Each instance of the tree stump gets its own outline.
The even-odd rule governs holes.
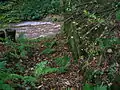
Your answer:
[[[0,42],[5,42],[5,38],[9,38],[7,39],[10,40],[14,42],[16,41],[16,30],[12,29],[5,29],[4,31],[0,31]]]
[[[5,29],[6,35],[6,37],[10,40],[14,42],[16,41],[16,30],[14,29]]]
[[[3,42],[5,38],[5,34],[4,31],[0,31],[0,42]]]

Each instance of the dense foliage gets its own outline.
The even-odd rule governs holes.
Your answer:
[[[35,44],[31,44],[34,43],[38,42],[42,39],[33,40],[29,40],[24,38],[22,36],[18,38],[16,43],[8,39],[7,38],[5,44],[4,42],[4,47],[5,47],[8,49],[3,52],[0,53],[0,89],[5,90],[14,90],[19,88],[20,89],[26,89],[28,88],[33,89],[37,88],[36,83],[37,85],[39,78],[42,83],[43,76],[47,74],[56,73],[63,73],[67,72],[68,68],[70,65],[70,60],[69,56],[66,55],[62,57],[51,58],[53,59],[52,63],[53,62],[55,66],[53,67],[52,68],[49,64],[52,62],[48,61],[41,61],[36,64],[35,63],[33,68],[32,66],[32,71],[28,73],[27,74],[29,75],[25,75],[26,69],[29,65],[23,65],[23,61],[24,62],[28,61],[26,62],[28,63],[30,59],[30,57],[34,57],[34,48],[36,51],[36,47],[39,47]],[[53,40],[54,41],[48,42],[44,42],[44,46],[47,47],[43,49],[39,54],[44,56],[45,55],[49,56],[50,55],[56,52],[56,49],[52,48],[57,45],[56,44],[57,42]],[[14,63],[14,67],[13,65]],[[28,69],[30,69],[29,67]]]
[[[22,0],[5,0],[7,1],[0,0],[0,25],[5,24],[15,22],[30,20],[38,20],[44,17],[49,14],[63,14],[65,18],[63,28],[64,32],[67,37],[66,43],[69,45],[69,49],[72,51],[73,61],[71,59],[67,54],[61,55],[61,53],[59,57],[51,58],[52,54],[54,57],[57,50],[54,46],[59,43],[55,40],[48,42],[44,42],[44,45],[41,45],[40,50],[38,54],[39,57],[36,59],[32,58],[33,61],[38,59],[37,63],[33,65],[32,69],[28,68],[32,71],[27,76],[25,73],[25,68],[22,64],[23,60],[27,60],[27,65],[32,56],[37,54],[33,52],[38,50],[36,45],[37,41],[33,40],[32,43],[23,37],[22,36],[17,39],[17,42],[13,42],[6,38],[4,44],[4,48],[7,49],[0,53],[0,89],[7,90],[13,90],[17,88],[28,89],[36,88],[37,83],[42,83],[43,76],[53,73],[59,73],[57,74],[65,73],[69,70],[70,66],[72,69],[74,66],[77,68],[76,72],[79,73],[80,71],[83,76],[82,82],[83,86],[83,90],[119,90],[120,80],[120,41],[120,4],[119,0],[80,0]],[[16,65],[10,68],[9,68],[11,64]],[[50,57],[50,60],[47,60],[46,57]],[[43,57],[43,60],[40,59]],[[73,71],[68,71],[71,72]]]
[[[100,85],[99,89],[94,89],[96,90],[103,90],[102,87],[105,90],[107,90],[106,86],[103,85],[108,85],[108,87],[110,83],[118,82],[120,81],[116,81],[116,76],[119,76],[120,74],[118,69],[116,68],[119,68],[120,53],[119,48],[120,40],[119,31],[119,13],[120,7],[119,9],[120,3],[119,1],[106,1],[106,3],[103,3],[102,0],[101,1],[97,0],[88,2],[82,1],[78,3],[78,1],[76,0],[77,3],[74,3],[69,0],[70,4],[65,4],[73,8],[70,8],[66,9],[65,13],[66,12],[65,17],[67,18],[65,21],[64,26],[64,30],[66,34],[68,37],[68,41],[70,45],[70,47],[73,53],[74,58],[76,62],[79,62],[79,60],[84,60],[81,67],[82,68],[81,70],[85,72],[84,75],[85,82],[94,84],[99,86]],[[89,84],[87,84],[85,90],[94,90],[92,89],[90,89]],[[71,11],[67,11],[68,9]],[[100,86],[102,85],[103,87]],[[86,88],[89,87],[88,89]]]
[[[60,1],[58,0],[33,0],[35,1],[31,0],[7,0],[9,1],[0,2],[0,19],[1,23],[4,22],[16,22],[20,20],[37,20],[37,19],[39,20],[46,16],[46,15],[51,14],[59,14],[60,12]]]

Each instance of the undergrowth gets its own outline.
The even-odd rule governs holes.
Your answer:
[[[14,42],[7,39],[5,40],[4,45],[6,46],[7,50],[2,53],[2,58],[0,58],[0,87],[1,85],[0,89],[7,90],[14,90],[20,88],[29,88],[33,89],[36,88],[36,84],[38,83],[38,79],[41,79],[42,81],[42,76],[53,73],[64,73],[68,71],[68,67],[70,66],[70,58],[66,55],[62,57],[59,57],[53,58],[53,61],[57,67],[52,67],[48,65],[52,62],[45,60],[47,61],[42,61],[38,63],[33,67],[32,67],[33,69],[30,75],[24,75],[25,70],[26,70],[24,66],[22,65],[21,61],[24,62],[22,61],[30,58],[28,58],[32,50],[32,48],[34,48],[36,47],[35,44],[31,45],[29,44],[32,43],[41,42],[38,40],[33,41],[31,39],[30,41],[22,37],[19,37],[17,40],[17,42]],[[41,51],[40,55],[51,55],[56,52],[50,51],[54,49],[56,51],[54,48],[57,44],[57,41],[55,40],[51,41],[53,42],[45,42],[43,45],[45,46],[44,50]],[[15,66],[8,66],[12,64],[9,63],[14,63]],[[43,40],[44,42],[44,39]]]
[[[120,19],[119,18],[120,15],[119,12],[120,7],[119,9],[120,2],[116,0],[116,1],[113,2],[112,0],[105,3],[100,2],[99,0],[91,1],[85,2],[87,1],[82,1],[78,2],[78,1],[75,2],[71,0],[69,0],[69,4],[68,5],[66,1],[66,5],[73,7],[75,8],[70,8],[71,10],[71,12],[67,12],[66,10],[65,17],[66,19],[64,25],[64,31],[68,38],[68,42],[70,47],[71,52],[72,51],[75,62],[82,62],[82,64],[80,64],[80,70],[83,71],[84,77],[83,83],[85,84],[85,89],[83,90],[108,90],[109,87],[114,87],[112,86],[116,83],[120,83],[119,81],[116,81],[116,78],[119,78],[119,69],[120,61],[119,63],[120,53],[120,47],[119,49],[120,41],[119,30],[119,26],[118,24]],[[84,61],[79,61],[82,60]]]
[[[9,1],[10,0],[3,2],[0,1],[0,21],[1,21],[0,23],[4,23],[5,21],[5,23],[18,22],[22,20],[22,21],[29,20],[39,20],[46,16],[46,15],[51,14],[59,14],[60,12],[60,1],[58,0],[33,0],[35,1],[31,0],[11,0]]]

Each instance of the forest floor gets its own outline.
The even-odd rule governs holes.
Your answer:
[[[50,67],[54,67],[56,68],[58,67],[55,63],[54,59],[56,58],[63,57],[66,55],[70,58],[70,64],[66,70],[65,72],[61,73],[52,73],[41,76],[39,80],[38,78],[37,88],[40,90],[52,90],[49,88],[57,88],[54,90],[62,90],[60,89],[61,87],[65,88],[70,87],[74,89],[72,90],[77,90],[73,88],[78,88],[78,90],[80,90],[81,84],[83,77],[80,71],[80,62],[75,64],[73,63],[74,61],[73,57],[68,45],[66,38],[63,34],[57,34],[57,35],[52,37],[46,38],[36,42],[32,42],[28,43],[35,46],[31,49],[31,55],[30,53],[25,57],[27,58],[19,58],[18,60],[14,59],[15,60],[10,60],[8,64],[7,62],[7,67],[10,68],[12,68],[16,74],[23,75],[23,76],[28,75],[33,75],[34,69],[36,65],[37,64],[43,61],[48,61]],[[41,52],[46,49],[47,49],[46,44],[51,42],[55,42],[54,46],[51,48],[55,50],[55,52],[47,54],[46,53],[41,55]],[[3,44],[0,44],[0,52],[4,52],[7,51],[7,50]]]
[[[34,72],[36,65],[42,62],[47,61],[48,61],[48,66],[53,68],[57,68],[60,67],[56,64],[55,59],[57,58],[61,58],[67,56],[71,59],[70,60],[69,64],[65,70],[62,71],[64,72],[59,72],[49,73],[44,75],[40,75],[37,79],[36,88],[35,90],[66,90],[70,88],[72,89],[70,90],[82,90],[81,87],[83,86],[82,84],[84,80],[84,77],[81,66],[82,62],[85,61],[80,59],[76,64],[75,61],[70,50],[69,44],[66,36],[62,33],[60,33],[60,30],[62,23],[40,22],[22,22],[24,23],[15,24],[16,27],[13,28],[17,29],[17,34],[21,35],[20,34],[21,32],[29,39],[34,39],[32,40],[28,40],[28,42],[25,42],[22,44],[21,45],[30,45],[31,47],[25,57],[21,57],[17,58],[17,57],[6,56],[2,56],[4,53],[9,52],[13,53],[13,51],[10,51],[9,47],[7,47],[2,43],[0,43],[0,58],[7,57],[8,59],[6,67],[14,71],[13,73],[24,76],[34,76]],[[93,67],[94,69],[99,68],[106,68],[110,67],[105,63],[107,62],[102,63],[102,66],[98,67],[96,65],[97,58],[90,61],[90,67]],[[17,43],[19,48],[16,49],[14,46],[13,48],[17,50],[22,47],[19,47],[19,43]],[[31,86],[30,87],[29,85],[25,87],[29,87],[33,90]],[[111,58],[111,61],[113,59],[109,56],[107,57]],[[15,82],[19,84],[21,82]],[[46,36],[52,36],[50,37],[45,37]],[[40,38],[40,37],[44,37],[44,38]]]
[[[41,79],[38,79],[37,83],[36,88],[40,90],[50,90],[50,88],[56,88],[56,90],[60,90],[62,86],[63,89],[68,87],[74,89],[72,90],[77,90],[73,88],[78,88],[78,90],[80,90],[81,84],[83,77],[80,71],[80,64],[81,62],[74,64],[74,60],[72,56],[72,52],[70,51],[67,39],[64,34],[60,33],[61,25],[62,27],[62,22],[50,22],[30,21],[26,21],[28,22],[23,22],[15,24],[12,24],[12,28],[13,28],[16,30],[17,34],[17,38],[19,37],[21,33],[28,39],[35,39],[31,42],[23,43],[25,44],[29,43],[29,45],[33,46],[28,54],[25,58],[16,58],[10,57],[6,67],[9,68],[11,68],[14,72],[15,73],[24,76],[28,75],[33,76],[34,70],[36,65],[41,62],[44,61],[48,61],[50,67],[58,68],[58,65],[55,64],[55,59],[57,58],[61,58],[65,56],[68,56],[70,59],[70,64],[67,68],[65,72],[59,73],[58,72],[54,73],[47,74],[39,77]],[[52,49],[54,49],[54,52],[47,54],[45,53],[41,55],[41,51],[42,52],[48,48],[47,45],[48,44],[52,43],[53,41],[54,45],[53,44]],[[0,51],[3,55],[4,52],[9,52],[9,49],[5,45],[1,43],[0,46]],[[42,39],[39,37],[45,37],[47,38],[42,38]],[[4,56],[0,56],[2,59],[3,57]],[[47,36],[51,36],[50,37],[46,37]]]

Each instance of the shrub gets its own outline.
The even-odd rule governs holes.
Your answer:
[[[40,62],[40,63],[36,65],[34,74],[35,74],[36,77],[50,73],[56,72],[58,69],[56,68],[52,68],[48,66],[47,67],[48,61],[42,61],[44,62]]]
[[[89,82],[87,83],[91,83],[95,85],[104,86],[105,84],[105,87],[100,87],[103,88],[106,90],[106,86],[107,86],[114,82],[117,75],[119,75],[119,70],[118,68],[120,63],[119,62],[120,53],[119,48],[120,41],[119,40],[119,26],[116,20],[116,19],[119,20],[119,12],[116,13],[117,10],[119,10],[119,3],[118,1],[114,2],[111,2],[111,1],[105,4],[97,2],[97,0],[94,3],[94,1],[81,4],[80,5],[76,3],[75,6],[77,6],[75,11],[65,14],[65,18],[67,18],[64,23],[64,31],[68,38],[68,41],[70,45],[70,48],[73,53],[74,59],[77,61],[83,59],[83,61],[84,61],[80,67],[81,67],[84,73],[84,83]],[[93,89],[89,89],[87,90],[91,90]]]
[[[116,8],[117,9],[119,8],[114,6],[116,5],[112,5],[114,4],[110,2],[111,3],[100,5],[96,3],[98,2],[89,2],[84,4],[79,5],[78,3],[79,8],[78,6],[75,13],[73,10],[73,12],[71,12],[75,14],[65,14],[65,18],[67,18],[64,23],[64,31],[67,36],[68,36],[68,40],[70,45],[70,47],[73,53],[74,58],[77,59],[82,56],[88,57],[89,53],[88,53],[92,45],[96,43],[96,39],[100,37],[106,38],[108,37],[112,37],[112,35],[116,37],[115,33],[112,33],[112,31],[118,32],[117,26],[118,25],[114,23],[113,19],[116,19],[112,17],[114,16],[116,12]],[[109,8],[109,11],[105,11],[107,10],[104,8]],[[99,9],[97,8],[95,8],[95,7],[99,7]],[[101,12],[104,11],[103,13]],[[94,9],[93,8],[94,6]]]
[[[8,71],[10,70],[5,67],[6,63],[7,62],[3,61],[1,62],[0,63],[0,89],[5,90],[14,90],[14,88],[18,86],[21,87],[28,85],[28,84],[32,86],[33,87],[34,87],[36,82],[37,82],[36,78],[31,76],[22,76],[17,74],[13,74],[15,73]],[[17,83],[22,81],[23,82],[20,86],[19,83]]]
[[[33,0],[35,1],[31,0],[12,0],[10,1],[4,2],[0,2],[0,11],[2,14],[0,16],[0,20],[2,20],[4,22],[17,22],[21,20],[34,20],[41,19],[48,14],[54,14],[58,13],[56,14],[60,13],[60,4],[59,0]]]

